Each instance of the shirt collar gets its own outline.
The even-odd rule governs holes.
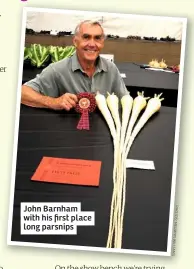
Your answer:
[[[100,72],[102,71],[107,72],[108,70],[108,66],[105,61],[102,60],[102,57],[99,56],[97,59],[96,70],[96,72]],[[80,71],[84,72],[80,64],[76,53],[75,52],[71,58],[72,64],[72,70],[73,72],[77,70],[82,70]]]

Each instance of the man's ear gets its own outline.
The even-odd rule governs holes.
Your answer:
[[[74,36],[72,41],[73,41],[74,46],[77,47],[77,41],[76,36]]]

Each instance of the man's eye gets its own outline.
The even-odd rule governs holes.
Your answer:
[[[97,40],[101,40],[102,38],[102,36],[96,36],[95,39]]]
[[[89,39],[89,35],[83,35],[83,39]]]

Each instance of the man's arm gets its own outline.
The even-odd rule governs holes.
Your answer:
[[[57,110],[63,110],[61,109],[69,110],[76,105],[77,101],[77,96],[73,94],[67,93],[59,97],[52,97],[43,95],[30,87],[23,84],[22,89],[21,103],[28,106],[40,108],[47,108]]]
[[[77,100],[77,96],[75,95],[70,93],[66,93],[60,96],[58,83],[59,85],[59,79],[57,76],[57,74],[53,68],[51,64],[50,66],[47,67],[39,74],[33,79],[23,85],[22,88],[21,103],[26,105],[28,106],[40,108],[47,108],[57,110],[63,110],[61,109],[69,110],[73,107],[75,107]]]

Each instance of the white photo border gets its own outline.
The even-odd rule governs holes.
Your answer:
[[[177,167],[178,159],[179,139],[180,123],[181,111],[182,95],[183,81],[184,65],[186,42],[187,18],[175,17],[167,17],[152,15],[146,15],[126,14],[118,13],[102,12],[90,11],[68,10],[41,8],[23,7],[20,50],[19,74],[16,105],[16,113],[14,133],[14,140],[12,162],[11,184],[10,195],[9,214],[8,221],[7,244],[14,246],[25,246],[32,247],[49,248],[62,249],[73,250],[94,251],[112,253],[120,253],[137,254],[144,255],[167,256],[171,256],[172,254],[173,232],[175,200],[176,189]],[[170,208],[169,218],[167,248],[167,252],[154,251],[150,251],[127,249],[113,249],[97,247],[89,247],[79,246],[38,243],[33,243],[14,241],[11,240],[14,197],[15,187],[15,180],[17,157],[18,138],[19,126],[20,113],[21,95],[21,91],[23,68],[23,51],[25,44],[25,32],[26,28],[27,12],[38,12],[61,13],[82,14],[86,15],[89,14],[104,16],[117,16],[129,18],[129,17],[152,18],[156,20],[167,20],[178,21],[182,22],[182,37],[181,44],[180,67],[178,90],[175,133],[174,148],[171,189]]]

